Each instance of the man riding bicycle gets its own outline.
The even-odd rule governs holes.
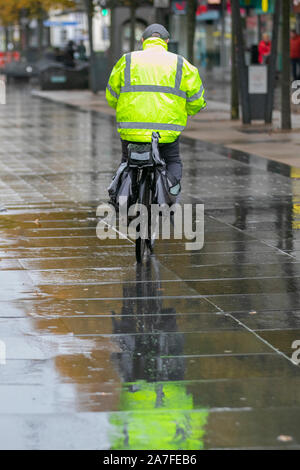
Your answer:
[[[204,88],[198,70],[180,55],[168,52],[169,33],[162,25],[152,24],[146,28],[142,36],[143,50],[124,54],[114,67],[110,76],[106,91],[106,97],[109,105],[116,109],[117,124],[122,143],[122,161],[126,161],[128,157],[128,144],[133,143],[151,143],[153,130],[160,134],[160,142],[159,146],[161,157],[166,161],[167,171],[179,181],[182,177],[182,164],[179,151],[179,137],[186,124],[188,115],[194,115],[206,106],[204,95]]]

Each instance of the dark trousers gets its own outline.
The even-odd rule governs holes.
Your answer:
[[[172,175],[178,180],[181,180],[182,176],[182,164],[180,156],[179,147],[179,138],[171,143],[159,144],[159,149],[161,157],[165,160],[167,167],[168,172]],[[132,143],[136,143],[138,142],[133,142],[121,140],[122,144],[122,162],[127,161],[128,157],[128,144]]]
[[[300,71],[299,73],[300,65],[300,58],[295,58],[297,59],[291,59],[292,67],[293,78],[294,80],[298,80],[300,77]]]

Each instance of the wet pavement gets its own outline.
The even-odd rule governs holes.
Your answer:
[[[93,112],[86,112],[31,97],[27,89],[10,88],[7,105],[0,108],[1,137],[0,160],[0,339],[6,346],[6,364],[0,364],[0,447],[7,449],[189,449],[244,448],[255,449],[300,448],[300,368],[292,361],[292,343],[300,338],[300,171],[294,168],[223,147],[184,138],[181,146],[184,163],[183,202],[205,202],[205,245],[201,251],[187,252],[182,241],[158,241],[155,255],[141,269],[135,265],[134,244],[129,239],[101,241],[96,237],[96,206],[107,199],[106,188],[119,161],[120,145],[113,118]]]

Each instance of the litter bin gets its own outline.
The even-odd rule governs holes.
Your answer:
[[[267,98],[268,88],[268,65],[250,65],[248,68],[248,87],[249,93],[250,111],[251,119],[264,120],[266,115]]]

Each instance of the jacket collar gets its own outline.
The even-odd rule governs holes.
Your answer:
[[[150,37],[143,42],[143,48],[144,50],[149,48],[158,47],[162,47],[166,50],[168,50],[168,45],[163,39],[155,37]]]

